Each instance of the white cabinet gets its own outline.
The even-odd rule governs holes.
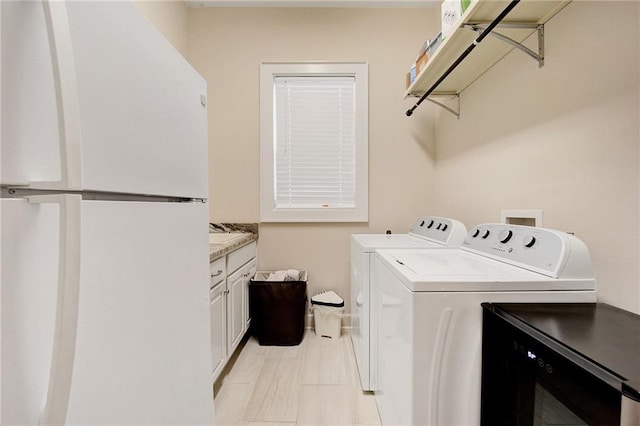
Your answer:
[[[217,379],[227,362],[248,330],[250,323],[249,300],[249,283],[256,271],[256,243],[252,242],[218,259],[210,264],[211,275],[210,290],[211,346],[213,361],[212,373],[214,382]]]
[[[227,299],[229,310],[227,318],[229,320],[227,329],[229,333],[228,340],[228,345],[231,353],[235,350],[242,337],[245,330],[245,325],[243,307],[244,309],[245,288],[244,284],[245,280],[244,274],[244,270],[240,269],[228,277],[227,282],[229,294]]]
[[[230,355],[234,351],[249,328],[250,322],[249,299],[249,286],[250,280],[255,273],[256,268],[255,253],[255,242],[227,255],[227,267],[229,271],[237,270],[228,276],[227,281],[228,296],[227,297],[228,315],[227,332],[228,334],[227,345]]]
[[[251,320],[251,316],[249,304],[249,287],[251,278],[255,276],[256,270],[256,259],[252,259],[243,269],[247,270],[245,277],[245,283],[244,285],[246,296],[244,299],[245,306],[244,307],[244,313],[245,329],[249,330]]]
[[[210,288],[213,288],[217,284],[223,281],[226,277],[226,266],[225,257],[218,259],[210,264]]]
[[[227,360],[226,339],[227,339],[226,324],[227,308],[225,300],[227,291],[226,288],[226,260],[223,256],[210,264],[210,312],[211,334],[212,370],[213,377],[215,378],[219,375]]]
[[[212,373],[213,377],[217,378],[225,364],[227,359],[226,348],[226,308],[225,297],[226,291],[224,283],[222,282],[210,290],[210,308],[211,330]]]

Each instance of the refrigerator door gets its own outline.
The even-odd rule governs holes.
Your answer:
[[[62,329],[63,333],[74,332],[71,365],[58,365],[70,360],[54,356],[56,343],[51,344],[56,316],[55,288],[57,280],[57,234],[58,208],[47,204],[30,204],[27,200],[2,200],[2,328],[2,424],[33,424],[42,418],[71,425],[106,424],[213,424],[213,404],[209,320],[209,274],[207,226],[207,205],[198,203],[166,203],[82,201],[80,211],[80,268],[75,330]],[[54,401],[58,395],[47,395],[47,389],[60,389],[61,385],[50,381],[69,382],[66,402]],[[50,371],[69,372],[67,377],[56,376]]]
[[[117,1],[73,2],[53,1],[36,2],[2,1],[2,184],[22,184],[41,189],[68,189],[207,198],[206,82],[138,11],[131,2]]]

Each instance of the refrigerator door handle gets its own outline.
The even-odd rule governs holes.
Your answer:
[[[26,197],[31,204],[55,203],[60,205],[59,258],[56,309],[53,347],[47,396],[40,424],[65,424],[71,386],[71,382],[75,351],[78,318],[80,275],[81,245],[81,196],[76,194],[56,194],[52,195],[40,195]]]
[[[39,189],[82,190],[82,166],[81,133],[79,99],[74,56],[69,23],[65,1],[42,0],[50,47],[56,94],[60,148],[60,166],[61,174],[60,181],[52,182],[30,182],[28,188]]]

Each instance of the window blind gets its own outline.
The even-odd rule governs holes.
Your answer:
[[[355,78],[351,76],[276,76],[274,80],[274,177],[274,205],[278,209],[297,208],[354,208],[356,203],[355,170]]]

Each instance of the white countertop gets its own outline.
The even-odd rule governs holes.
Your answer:
[[[257,235],[253,233],[243,232],[232,232],[228,233],[218,232],[209,233],[210,261],[213,261],[245,245],[257,240]]]

